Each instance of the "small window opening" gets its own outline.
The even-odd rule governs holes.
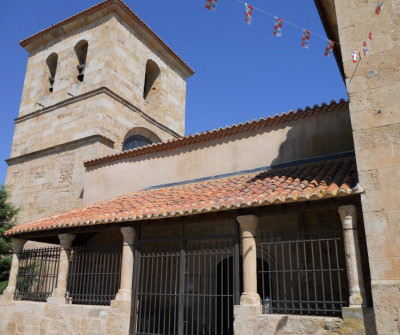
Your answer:
[[[48,66],[50,75],[49,80],[50,85],[49,90],[51,92],[53,92],[53,90],[55,79],[56,72],[58,59],[58,55],[56,53],[52,53],[47,59],[46,62]]]
[[[81,40],[83,41],[78,42],[75,47],[75,50],[79,63],[78,67],[77,65],[78,73],[77,79],[81,82],[83,82],[86,65],[86,61],[88,48],[88,42],[85,40]]]
[[[123,151],[129,150],[141,147],[154,143],[147,138],[143,136],[139,135],[131,135],[133,136],[129,136],[124,142],[123,147]]]
[[[160,70],[158,66],[154,61],[150,60],[148,60],[146,66],[146,70],[144,87],[144,91],[143,96],[145,100],[149,94],[151,90],[156,90],[156,88],[154,84],[160,73]]]

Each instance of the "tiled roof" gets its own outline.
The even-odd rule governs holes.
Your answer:
[[[226,177],[182,184],[176,186],[145,190],[118,197],[82,208],[41,219],[18,225],[5,233],[11,235],[36,231],[82,226],[96,225],[117,222],[157,219],[256,206],[261,206],[298,201],[316,200],[322,198],[344,196],[359,193],[357,171],[354,157],[344,157],[336,159],[249,173],[233,175]]]
[[[228,127],[216,129],[198,134],[192,135],[157,143],[150,145],[118,153],[113,155],[105,156],[84,162],[85,167],[93,167],[105,163],[114,162],[122,159],[131,158],[147,154],[164,151],[172,149],[186,146],[232,135],[234,135],[257,129],[270,127],[275,125],[315,116],[340,110],[348,106],[348,102],[342,99],[337,103],[333,100],[328,106],[325,102],[320,106],[314,105],[312,109],[308,106],[303,110],[298,108],[297,112],[292,111],[271,117],[271,116],[243,124],[241,123]]]
[[[194,75],[194,70],[189,67],[158,35],[151,29],[123,2],[119,0],[106,0],[81,12],[62,21],[54,25],[35,34],[30,37],[20,41],[20,45],[24,47],[34,41],[71,22],[80,18],[88,16],[95,12],[111,6],[115,4],[121,8],[128,16],[146,32],[152,37],[172,56],[183,66],[190,75]]]

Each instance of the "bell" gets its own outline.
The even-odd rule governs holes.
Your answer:
[[[55,79],[54,77],[51,77],[49,78],[50,86],[49,90],[52,94],[53,90],[53,86]]]
[[[82,82],[84,78],[85,64],[81,64],[77,66],[79,74],[78,73],[77,79]]]

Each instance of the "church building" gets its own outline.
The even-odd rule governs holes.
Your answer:
[[[375,13],[373,0],[314,0],[328,37],[339,42],[333,50],[349,94],[349,101],[335,101],[185,137],[185,112],[186,80],[195,72],[163,40],[120,0],[106,0],[20,42],[29,55],[19,115],[15,120],[15,130],[6,181],[14,204],[22,207],[19,223],[5,234],[13,238],[14,253],[8,286],[0,298],[0,334],[138,334],[180,335],[349,334],[400,335],[400,198],[395,189],[400,170],[399,94],[400,3],[388,0],[385,6],[386,24],[376,23],[370,55],[355,74],[350,51]]]

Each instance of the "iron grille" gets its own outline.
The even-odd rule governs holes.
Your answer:
[[[110,305],[111,300],[113,300],[118,291],[120,284],[121,265],[122,255],[122,245],[103,245],[99,246],[76,246],[71,249],[70,261],[67,285],[68,298],[72,304],[103,305]]]
[[[142,245],[138,248],[135,259],[135,298],[137,310],[133,317],[134,333],[139,335],[152,334],[210,334],[233,334],[233,305],[238,302],[239,295],[238,282],[238,263],[233,260],[238,258],[238,245],[234,243],[233,237],[220,240],[198,241],[183,240],[152,244]]]
[[[262,279],[259,290],[262,294],[263,306],[263,314],[273,313],[317,315],[329,315],[336,316],[341,314],[342,308],[348,304],[344,297],[348,296],[348,291],[344,259],[344,248],[342,242],[343,231],[332,228],[311,231],[267,232],[262,235],[258,243],[261,262],[257,267]]]
[[[15,296],[16,301],[17,300],[46,301],[48,297],[52,294],[53,290],[56,286],[59,267],[60,247],[49,247],[23,250],[20,255],[20,259]]]

